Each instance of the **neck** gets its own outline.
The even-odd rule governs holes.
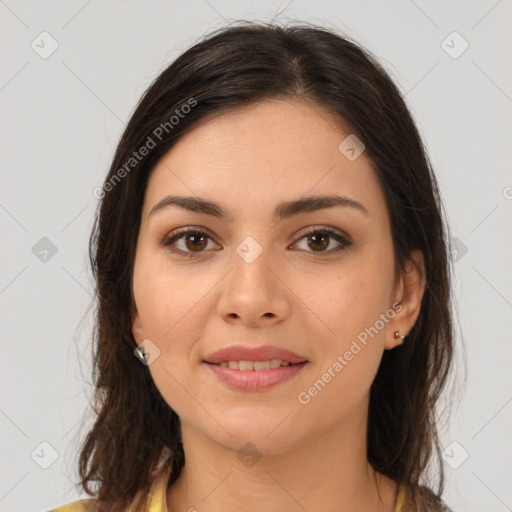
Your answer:
[[[393,512],[396,498],[396,484],[388,478],[375,472],[367,462],[366,443],[366,415],[352,417],[338,427],[306,440],[291,450],[258,458],[240,460],[239,452],[217,443],[186,424],[182,424],[182,436],[186,462],[178,479],[167,492],[167,506],[169,512],[181,510],[206,510],[212,512],[232,510],[280,512],[284,510],[302,512],[328,511],[345,512],[356,510],[360,512],[372,511]]]

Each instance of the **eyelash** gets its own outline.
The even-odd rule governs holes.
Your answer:
[[[163,240],[160,245],[167,248],[170,251],[188,258],[192,258],[207,251],[204,250],[196,253],[184,251],[180,249],[176,249],[173,245],[175,242],[185,237],[185,235],[190,234],[206,235],[209,239],[213,241],[213,238],[205,231],[195,228],[179,228]],[[305,251],[321,255],[342,251],[353,245],[351,241],[345,236],[329,228],[315,228],[307,232],[301,234],[297,241],[316,234],[326,234],[341,244],[337,248],[326,251]]]

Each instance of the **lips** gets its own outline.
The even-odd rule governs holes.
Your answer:
[[[293,352],[277,347],[268,345],[256,348],[253,348],[239,345],[224,348],[211,354],[205,358],[204,362],[212,364],[228,363],[231,361],[245,361],[260,362],[265,361],[278,360],[292,364],[297,364],[307,362],[307,358]]]
[[[203,363],[219,380],[232,389],[245,392],[259,392],[268,390],[293,378],[308,364],[308,360],[303,356],[281,348],[269,345],[256,348],[252,348],[240,346],[226,347],[207,356]]]

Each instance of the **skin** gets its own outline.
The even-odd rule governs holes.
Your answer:
[[[159,161],[152,173],[146,190],[134,267],[133,288],[137,310],[133,312],[133,335],[138,344],[148,337],[161,353],[147,368],[164,399],[180,416],[186,462],[179,479],[167,491],[168,510],[220,510],[271,511],[394,511],[397,487],[393,481],[375,472],[367,462],[366,431],[370,388],[383,354],[401,343],[393,332],[409,333],[418,315],[424,288],[424,267],[421,253],[414,252],[401,274],[396,274],[389,218],[383,193],[365,152],[352,162],[337,148],[350,132],[321,106],[303,101],[267,100],[204,121],[185,136]],[[238,344],[279,346],[304,356],[309,362],[295,377],[266,391],[248,392],[228,388],[203,362],[207,355],[223,347]],[[374,324],[396,302],[402,305],[396,314],[308,404],[298,403],[298,393],[306,391],[348,350],[358,334]],[[338,206],[302,214],[277,222],[271,217],[276,203],[314,195],[328,195],[334,192],[360,202],[368,212]],[[234,215],[230,223],[202,213],[191,212],[174,205],[149,216],[152,207],[168,194],[195,196],[217,202]],[[174,245],[192,254],[192,259],[173,253],[159,243],[177,228],[189,226],[206,230],[211,238],[199,253],[186,235]],[[330,227],[348,234],[353,245],[335,252],[340,245],[333,237],[324,251],[298,232],[316,227]],[[238,255],[235,248],[249,235],[263,248],[259,257],[250,264]],[[236,455],[250,441],[263,456],[249,468]]]

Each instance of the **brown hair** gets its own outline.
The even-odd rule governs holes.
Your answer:
[[[158,392],[147,369],[133,354],[136,343],[131,332],[131,313],[135,306],[132,290],[132,273],[143,202],[148,178],[156,163],[180,138],[203,119],[267,98],[304,99],[323,106],[339,118],[364,144],[383,191],[389,211],[397,270],[403,271],[405,262],[414,248],[423,251],[426,269],[426,287],[418,320],[402,346],[385,352],[371,388],[367,437],[368,459],[375,470],[421,493],[420,477],[424,480],[434,454],[438,458],[438,498],[443,490],[443,475],[435,409],[451,367],[453,346],[450,301],[450,268],[446,241],[447,234],[437,183],[420,136],[401,93],[373,56],[354,42],[329,30],[303,23],[287,26],[254,22],[240,22],[209,35],[182,54],[156,78],[141,99],[118,144],[104,187],[89,245],[89,254],[96,285],[96,316],[93,336],[94,346],[95,422],[82,445],[79,462],[80,484],[87,493],[110,506],[126,507],[137,495],[144,498],[152,482],[152,474],[166,453],[164,463],[172,467],[170,483],[176,480],[184,463],[179,418]],[[133,162],[133,154],[152,139],[151,150]],[[90,489],[95,481],[99,489]]]

